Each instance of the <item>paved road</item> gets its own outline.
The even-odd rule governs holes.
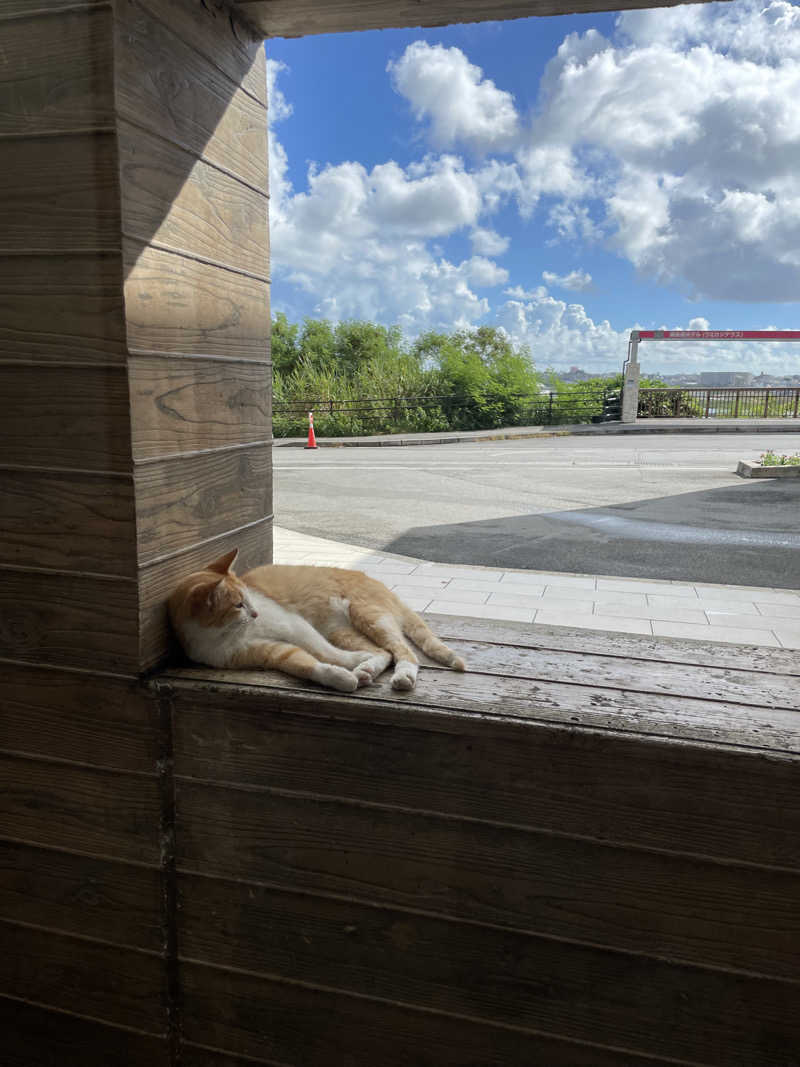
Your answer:
[[[744,481],[732,473],[739,458],[755,459],[769,446],[780,452],[800,451],[797,433],[568,438],[386,449],[318,449],[278,448],[274,449],[276,522],[290,529],[372,548],[443,562],[792,588],[800,588],[800,481]]]

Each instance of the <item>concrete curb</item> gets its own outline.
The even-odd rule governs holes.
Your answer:
[[[763,465],[740,460],[735,473],[746,478],[795,478],[800,477],[800,465]]]
[[[318,446],[338,448],[353,447],[402,447],[418,445],[434,445],[489,442],[570,436],[598,436],[631,434],[712,433],[773,433],[800,432],[800,420],[673,420],[653,419],[630,424],[615,423],[570,425],[554,427],[514,427],[502,429],[445,434],[439,433],[404,435],[377,435],[360,437],[316,438]],[[273,438],[273,447],[305,447],[308,438]]]

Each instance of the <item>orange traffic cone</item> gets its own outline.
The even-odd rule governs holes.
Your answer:
[[[307,449],[315,449],[318,447],[316,441],[313,422],[313,412],[308,412],[309,422],[308,441],[306,446],[303,446]]]

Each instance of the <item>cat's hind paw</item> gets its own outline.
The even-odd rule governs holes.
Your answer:
[[[323,685],[344,692],[354,692],[359,685],[359,680],[354,672],[345,668],[327,664],[320,665],[323,669],[313,678]]]
[[[391,661],[391,656],[387,653],[370,654],[370,657],[353,670],[359,680],[359,685],[365,685],[370,683],[376,679],[389,665]]]
[[[411,662],[406,660],[400,660],[397,665],[391,681],[391,685],[392,689],[400,691],[407,691],[413,689],[416,683],[418,668],[417,664]]]

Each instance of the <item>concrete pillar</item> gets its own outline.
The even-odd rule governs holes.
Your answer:
[[[621,423],[632,423],[636,422],[638,406],[640,370],[638,359],[638,338],[632,335],[629,347],[629,355],[625,365],[621,411]]]

